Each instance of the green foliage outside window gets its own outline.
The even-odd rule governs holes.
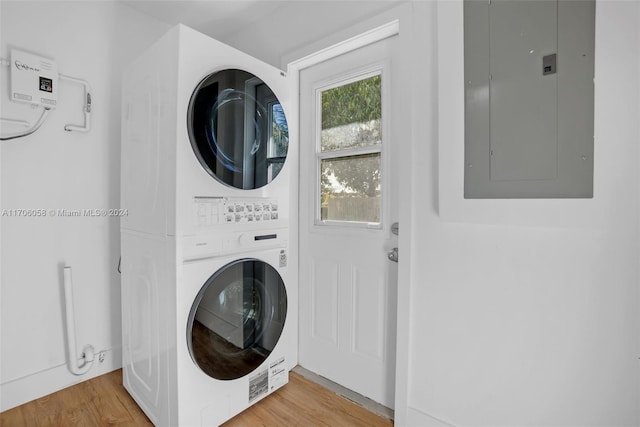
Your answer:
[[[324,91],[322,94],[322,130],[353,123],[367,122],[381,118],[381,75],[376,76]]]

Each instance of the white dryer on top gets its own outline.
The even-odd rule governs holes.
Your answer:
[[[199,234],[224,223],[227,230],[232,223],[269,221],[268,227],[278,226],[277,222],[288,219],[292,187],[290,167],[284,162],[287,156],[295,159],[286,116],[291,107],[286,73],[180,24],[171,30],[124,71],[123,88],[122,157],[122,207],[129,210],[129,215],[122,218],[121,228],[156,235],[178,236]],[[255,206],[261,207],[259,217],[254,212]]]

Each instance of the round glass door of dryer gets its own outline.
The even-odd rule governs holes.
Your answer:
[[[235,69],[228,69],[210,74],[197,86],[191,98],[188,113],[188,125],[190,141],[195,154],[203,168],[214,178],[227,186],[248,190],[259,188],[269,183],[280,173],[287,155],[289,140],[288,124],[282,106],[273,91],[261,79],[246,71]]]
[[[187,327],[187,338],[189,351],[192,359],[201,370],[210,377],[220,380],[231,380],[243,377],[254,370],[266,360],[275,347],[283,331],[287,312],[287,296],[284,283],[279,273],[271,265],[256,259],[241,259],[226,265],[208,279],[199,292],[190,311]]]

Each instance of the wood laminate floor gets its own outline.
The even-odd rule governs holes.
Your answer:
[[[153,426],[148,419],[132,399],[122,385],[122,370],[116,370],[4,412],[0,414],[0,423],[1,427],[42,426],[79,426],[83,427],[102,426]],[[242,413],[225,423],[223,427],[284,426],[360,426],[364,427],[393,426],[392,422],[373,413],[292,371],[289,384],[254,405]]]

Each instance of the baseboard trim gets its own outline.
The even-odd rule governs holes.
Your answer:
[[[113,371],[122,367],[122,350],[120,346],[109,350],[105,350],[105,360],[101,363],[98,361],[97,356],[91,369],[85,374],[80,376],[76,376],[70,373],[66,364],[53,367],[0,385],[0,412],[5,411],[50,394],[76,384],[107,373]]]
[[[410,427],[418,426],[423,427],[455,427],[455,424],[445,421],[441,419],[423,411],[414,407],[409,406],[407,409],[407,418],[405,426]]]

